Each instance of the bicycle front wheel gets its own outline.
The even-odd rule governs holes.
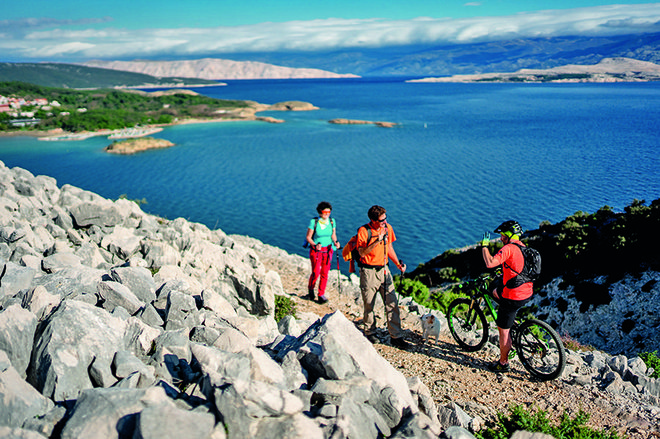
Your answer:
[[[449,329],[453,337],[462,349],[473,352],[479,350],[485,345],[488,335],[488,327],[485,315],[476,302],[468,298],[457,298],[448,306],[447,317]]]
[[[523,322],[517,330],[513,341],[519,358],[525,369],[538,379],[545,381],[554,379],[562,375],[566,362],[566,353],[561,339],[554,329],[548,324],[542,321],[534,319],[530,319]]]

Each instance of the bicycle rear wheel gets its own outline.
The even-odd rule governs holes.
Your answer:
[[[534,319],[524,321],[518,328],[513,341],[519,358],[525,369],[538,379],[545,381],[554,379],[560,376],[564,369],[566,362],[566,353],[561,339],[554,329],[548,324],[542,321]]]
[[[476,302],[468,298],[457,298],[448,306],[447,317],[449,329],[453,337],[462,349],[473,352],[479,350],[485,345],[488,335],[488,326],[485,315]]]

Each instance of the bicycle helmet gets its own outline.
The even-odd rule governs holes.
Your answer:
[[[523,229],[517,221],[512,220],[508,220],[499,225],[494,231],[494,233],[500,233],[505,235],[510,238],[516,234],[519,238],[523,233]]]

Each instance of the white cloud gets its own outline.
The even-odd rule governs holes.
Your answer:
[[[635,5],[618,5],[562,10],[549,10],[518,14],[504,17],[486,17],[455,19],[436,19],[427,17],[411,20],[355,19],[334,19],[269,23],[231,27],[127,30],[110,28],[98,30],[92,29],[68,30],[65,23],[55,23],[54,29],[47,30],[46,24],[53,25],[53,21],[40,22],[26,19],[19,22],[0,21],[0,30],[9,35],[0,44],[0,56],[49,58],[55,60],[59,57],[98,58],[121,58],[164,55],[169,56],[193,56],[198,54],[290,50],[327,50],[350,47],[380,47],[392,45],[435,43],[448,43],[494,40],[515,37],[529,37],[573,35],[605,35],[660,31],[660,3]],[[22,22],[24,31],[20,38],[13,37]]]

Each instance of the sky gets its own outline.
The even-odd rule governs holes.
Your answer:
[[[299,51],[328,51],[347,48],[374,48],[418,44],[467,43],[515,38],[588,35],[593,36],[660,32],[660,3],[642,3],[635,1],[557,0],[478,0],[474,1],[434,0],[190,0],[115,0],[108,2],[89,0],[15,0],[5,2],[0,10],[0,62],[73,62],[94,59],[191,59],[217,54],[229,58],[232,53]]]

